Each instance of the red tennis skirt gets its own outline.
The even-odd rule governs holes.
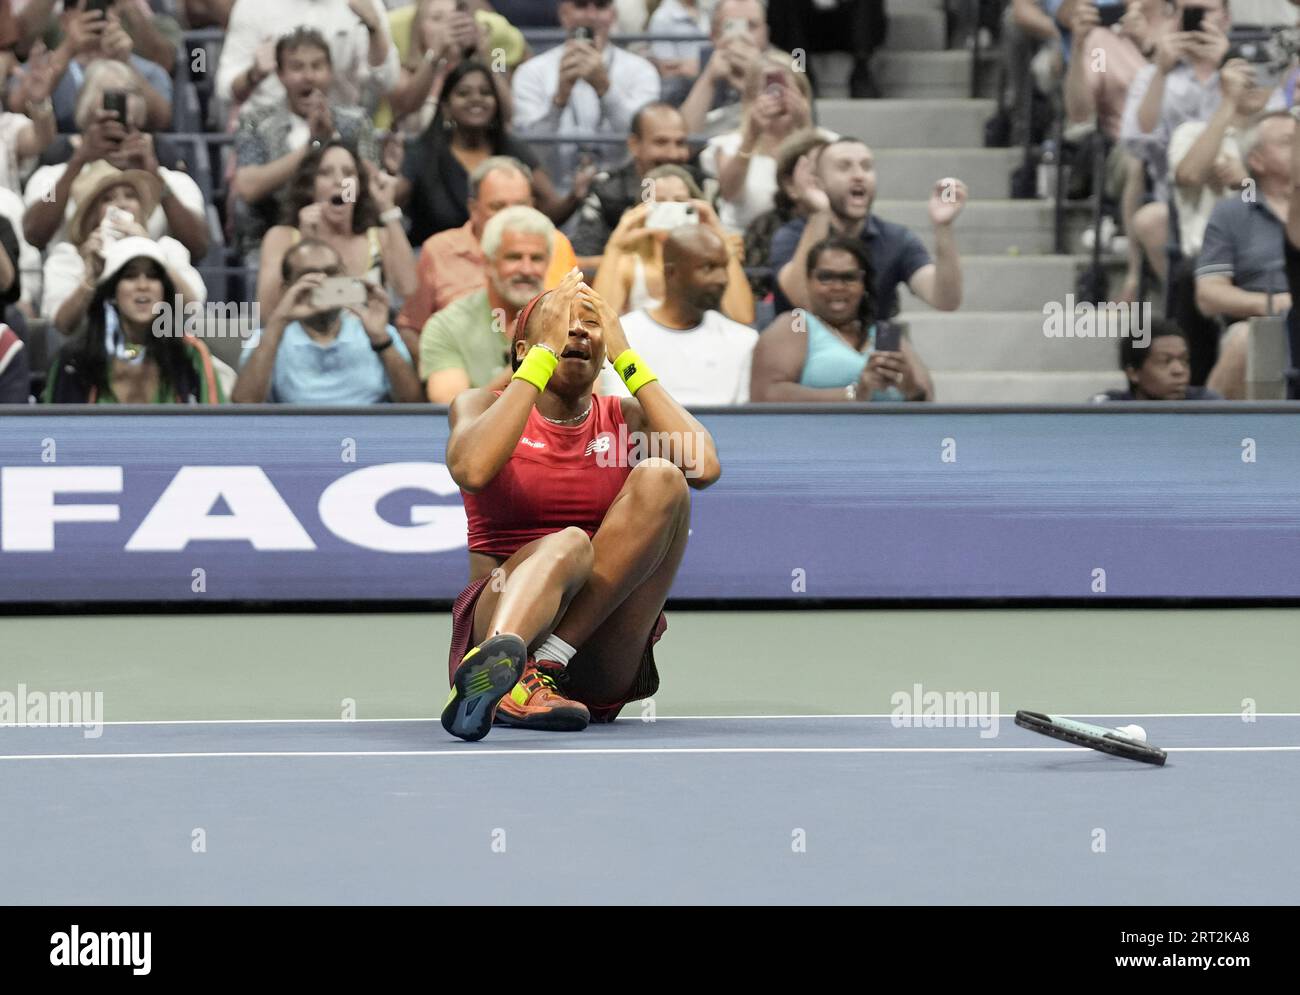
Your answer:
[[[613,703],[597,703],[574,696],[574,700],[579,700],[588,707],[593,722],[606,723],[614,721],[623,707],[630,702],[650,697],[659,689],[660,679],[652,650],[667,628],[667,616],[661,610],[643,652],[641,665],[625,697]],[[470,648],[476,604],[481,592],[491,579],[490,575],[472,582],[457,596],[452,609],[452,633],[448,664],[449,686],[460,663]]]

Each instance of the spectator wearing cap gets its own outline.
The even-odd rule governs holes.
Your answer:
[[[369,117],[361,107],[343,104],[330,97],[334,77],[330,48],[324,36],[313,28],[299,28],[279,39],[274,46],[275,66],[282,96],[278,102],[247,107],[241,115],[235,140],[236,164],[233,186],[240,201],[236,208],[236,239],[239,252],[251,256],[267,230],[277,222],[280,205],[276,196],[288,186],[308,156],[321,150],[325,144],[335,139],[344,141],[367,163],[377,162],[378,148]]]
[[[500,211],[486,224],[481,245],[487,262],[485,285],[479,290],[458,300],[432,316],[422,330],[420,344],[420,373],[426,380],[426,394],[429,402],[449,404],[460,392],[471,387],[504,388],[511,378],[509,333],[521,308],[542,292],[555,241],[554,224],[544,215],[530,207],[517,206]]]
[[[580,210],[573,240],[575,249],[581,256],[598,259],[603,252],[609,237],[627,210],[644,201],[645,177],[650,171],[664,165],[688,166],[691,157],[686,124],[680,111],[666,103],[655,101],[638,109],[632,119],[627,140],[628,160],[619,166],[596,174],[589,193]],[[694,183],[700,185],[702,177],[692,165],[689,169]]]
[[[381,99],[397,86],[400,68],[397,51],[392,42],[385,10],[377,0],[237,0],[230,14],[217,69],[216,92],[220,99],[246,109],[284,104],[287,88],[278,74],[277,40],[307,25],[327,41],[333,69],[326,95],[331,106],[363,107],[368,115],[374,113]]]
[[[286,289],[263,327],[246,340],[241,355],[241,370],[231,399],[237,403],[282,403],[312,405],[368,405],[385,401],[412,402],[421,400],[420,384],[407,349],[396,329],[388,323],[388,297],[373,280],[356,280],[358,286],[364,289],[365,303],[345,308],[315,299],[314,293],[327,279],[343,275],[343,264],[336,250],[322,241],[308,240],[298,243],[282,259],[282,275]]]
[[[1222,400],[1221,396],[1211,389],[1190,385],[1191,357],[1186,336],[1176,324],[1163,318],[1151,321],[1147,335],[1121,338],[1120,365],[1129,383],[1128,389],[1110,390],[1092,397],[1093,402],[1120,401],[1193,401]]]
[[[194,260],[201,260],[208,251],[208,234],[204,198],[196,182],[183,171],[161,166],[152,136],[141,129],[145,120],[144,100],[130,89],[131,79],[121,64],[105,60],[90,65],[77,103],[77,122],[81,134],[71,139],[68,161],[40,167],[29,179],[23,194],[27,210],[22,223],[27,241],[42,250],[66,237],[66,223],[77,209],[70,189],[83,168],[102,159],[121,170],[138,169],[156,176],[161,181],[161,200],[144,225],[152,238],[170,235],[185,246]],[[126,89],[127,121],[118,121],[114,112],[102,109],[104,91]]]
[[[79,172],[71,194],[77,207],[68,227],[68,239],[58,243],[49,251],[44,269],[40,312],[51,320],[55,328],[67,336],[74,333],[97,290],[97,282],[105,263],[105,253],[117,239],[128,237],[149,238],[144,223],[157,207],[163,185],[155,175],[139,170],[120,170],[101,159]],[[173,279],[179,281],[185,299],[201,303],[206,300],[206,289],[184,246],[166,235],[156,240]]]
[[[567,41],[523,63],[514,76],[515,126],[522,134],[537,133],[551,136],[585,132],[626,136],[636,109],[660,98],[660,77],[650,61],[610,44],[609,35],[615,19],[613,0],[560,0],[558,11],[560,22],[570,37]],[[549,173],[558,182],[576,175],[583,164],[584,154],[572,145],[559,145],[544,159]],[[614,163],[614,155],[602,145],[586,151],[584,155],[598,166]],[[575,32],[588,33],[591,40],[574,37]]]
[[[654,370],[674,398],[684,405],[730,405],[748,402],[751,358],[759,334],[751,327],[729,319],[719,311],[729,283],[729,248],[723,236],[710,227],[697,225],[675,228],[663,242],[664,301],[657,307],[632,311],[620,320],[630,345]],[[609,393],[630,395],[619,377],[602,374]]]
[[[183,284],[172,275],[168,259],[157,242],[142,237],[126,237],[109,247],[80,331],[60,351],[50,369],[42,399],[47,403],[199,404],[222,403],[225,399],[213,357],[199,339],[183,334],[184,310]]]
[[[1249,318],[1285,314],[1293,306],[1285,274],[1285,227],[1293,197],[1291,173],[1295,119],[1287,111],[1274,111],[1263,116],[1240,140],[1245,165],[1255,183],[1253,195],[1226,197],[1215,206],[1208,223],[1196,272],[1196,303],[1202,314],[1232,322],[1220,341],[1219,358],[1205,383],[1230,401],[1244,398]]]

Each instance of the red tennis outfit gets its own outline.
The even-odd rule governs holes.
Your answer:
[[[531,541],[576,525],[593,537],[631,471],[629,455],[632,445],[617,396],[593,396],[591,412],[582,423],[572,426],[552,425],[534,407],[511,457],[483,490],[476,494],[461,493],[468,519],[468,546],[471,551],[506,558]],[[653,695],[659,684],[652,648],[668,625],[662,611],[650,635],[640,670],[625,699],[614,703],[587,703],[594,721],[612,721],[626,702]],[[449,679],[470,647],[475,606],[479,595],[490,580],[490,576],[474,581],[460,593],[453,607],[453,634],[449,657]]]
[[[631,448],[618,397],[593,396],[592,411],[581,425],[561,426],[547,422],[534,407],[512,455],[486,488],[477,494],[462,494],[468,520],[468,549],[506,558],[527,543],[570,526],[579,526],[592,537],[631,471],[626,453]],[[615,452],[622,440],[625,455]]]

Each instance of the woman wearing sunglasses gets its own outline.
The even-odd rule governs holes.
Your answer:
[[[836,234],[816,244],[808,254],[807,269],[811,310],[798,309],[781,315],[762,333],[753,355],[750,396],[752,402],[844,402],[932,400],[933,388],[928,370],[895,325],[875,318],[875,302],[869,289],[875,285],[869,257],[861,240]]]

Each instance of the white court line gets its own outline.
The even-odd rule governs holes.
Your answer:
[[[0,761],[45,760],[169,759],[206,758],[258,758],[457,757],[475,757],[512,755],[622,755],[763,754],[933,754],[956,753],[1096,753],[1085,747],[724,747],[670,748],[579,748],[461,749],[418,751],[296,751],[226,752],[116,753],[0,755]],[[1178,747],[1165,749],[1167,753],[1261,752],[1300,752],[1300,746],[1228,746],[1224,747]]]
[[[107,726],[235,725],[316,724],[356,725],[373,723],[440,722],[439,716],[423,717],[392,717],[345,719],[339,718],[229,719],[128,720],[104,721],[97,724]],[[658,715],[652,720],[644,720],[633,714],[620,718],[620,722],[650,724],[661,721],[709,721],[732,720],[755,721],[808,719],[860,719],[895,718],[895,713],[846,713],[838,714],[709,715]],[[1209,717],[1242,718],[1242,712],[1222,713],[1102,713],[1080,712],[1070,714],[1088,718],[1192,718]],[[984,713],[936,714],[923,716],[930,719],[985,719],[993,716]],[[1300,712],[1282,713],[1255,712],[1253,717],[1300,717]],[[24,727],[15,723],[2,723],[0,729]],[[999,713],[998,718],[1014,719],[1015,713]],[[910,714],[905,717],[914,722],[917,716]]]

